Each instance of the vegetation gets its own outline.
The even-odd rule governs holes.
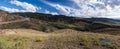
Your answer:
[[[0,34],[1,35],[0,38],[0,48],[3,49],[41,49],[39,48],[44,49],[81,49],[79,48],[84,49],[95,49],[99,48],[104,49],[119,49],[120,43],[119,44],[120,40],[119,42],[120,37],[118,36],[103,34],[94,33],[86,32],[77,31],[69,29],[61,30],[56,31],[51,33],[42,33],[38,31],[36,31],[29,29],[31,30],[25,29],[16,29],[12,30],[18,33],[13,34],[3,34],[5,33]]]
[[[0,38],[0,49],[29,49],[29,46],[27,45],[26,44],[25,40],[26,42],[26,38],[17,36],[18,35],[10,35],[10,36],[2,38]]]
[[[44,38],[40,37],[36,39],[36,42],[40,42],[44,40]]]
[[[58,31],[58,33],[52,34],[52,36],[48,39],[45,41],[45,47],[44,47],[45,49],[80,49],[81,48],[81,49],[97,49],[97,48],[105,49],[106,47],[107,49],[119,49],[118,45],[117,44],[116,42],[118,42],[118,40],[115,42],[114,40],[116,39],[111,39],[111,38],[116,38],[116,37],[112,37],[111,35],[95,34],[95,33],[77,32],[73,30],[64,30],[64,31],[62,30],[62,31]],[[105,39],[106,40],[106,37],[109,37],[111,41],[106,41],[107,42],[101,43],[102,40]],[[59,32],[62,32],[63,31],[63,33],[59,33]],[[98,44],[98,43],[100,43]],[[119,39],[119,38],[118,39]],[[101,46],[102,46],[102,47]]]
[[[106,22],[103,22],[102,19],[102,18],[98,21],[97,17],[96,19],[95,18],[87,19],[88,18],[85,19],[73,17],[69,17],[62,15],[52,15],[48,14],[36,13],[24,12],[26,13],[11,13],[14,15],[15,14],[25,17],[31,18],[31,20],[29,24],[31,26],[32,23],[32,27],[35,27],[31,29],[33,29],[42,31],[46,32],[50,32],[61,29],[72,29],[82,31],[98,32],[100,32],[101,34],[103,28],[104,29],[108,30],[105,28],[112,28],[113,30],[111,31],[115,31],[119,33],[118,29],[119,31],[120,25],[113,25],[116,23],[111,23],[107,22],[112,19],[108,19],[108,21],[106,19],[108,18],[103,18],[103,20],[106,20]],[[97,22],[93,21],[95,20],[97,19]],[[118,22],[117,20],[113,20],[113,21],[117,21]],[[98,22],[101,21],[101,23]],[[27,26],[26,28],[28,28]],[[116,30],[117,28],[118,30]],[[109,31],[105,31],[107,32]],[[100,31],[97,31],[98,30]]]
[[[104,22],[102,23],[91,21],[92,17],[90,20],[88,19],[89,20],[80,18],[73,17],[69,17],[61,15],[52,15],[48,14],[36,13],[24,12],[26,13],[11,13],[13,14],[5,13],[1,15],[8,14],[6,15],[9,15],[4,18],[2,18],[5,22],[5,20],[8,21],[12,21],[19,20],[25,18],[29,18],[30,20],[31,21],[27,21],[12,23],[0,25],[0,29],[20,29],[18,28],[32,29],[45,32],[51,32],[61,29],[71,29],[81,31],[96,32],[102,33],[105,29],[106,31],[104,32],[111,32],[108,34],[114,33],[115,30],[115,32],[119,32],[114,34],[118,34],[119,33],[120,29],[119,30],[120,26],[118,25],[109,25],[112,23],[107,23],[105,24]],[[108,31],[110,30],[106,28],[112,28],[112,31]],[[21,16],[18,16],[19,15]],[[21,17],[22,16],[24,17]]]
[[[29,21],[25,21],[12,23],[4,24],[0,24],[0,49],[119,49],[120,47],[120,25],[112,25],[109,23],[100,23],[84,19],[81,18],[69,17],[61,15],[52,15],[48,14],[34,13],[27,12],[25,13],[15,13],[9,14],[11,13],[5,13],[1,16],[0,14],[0,18],[2,17],[2,21],[0,23],[4,22],[20,20],[20,19],[27,18],[29,19]],[[6,17],[3,17],[4,14],[7,14]],[[104,34],[99,34],[102,33]],[[18,15],[15,15],[16,14]],[[18,16],[19,15],[21,16]],[[24,17],[21,17],[22,16]],[[9,18],[11,19],[8,19]],[[111,34],[113,35],[110,35]],[[117,34],[119,35],[116,35]]]

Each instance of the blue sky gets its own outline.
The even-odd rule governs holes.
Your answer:
[[[98,17],[113,18],[120,18],[120,0],[0,0],[1,1],[0,4],[0,9],[10,12],[36,12],[45,13],[49,13],[55,15],[60,15],[58,14],[63,15],[71,16],[80,17],[88,17],[86,18],[93,17]]]

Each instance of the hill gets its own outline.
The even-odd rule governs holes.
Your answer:
[[[51,32],[62,29],[71,29],[81,31],[96,32],[103,33],[107,32],[108,33],[110,32],[111,35],[111,33],[114,34],[119,34],[120,32],[120,25],[118,24],[110,23],[106,23],[100,20],[99,23],[96,19],[96,21],[91,21],[92,19],[91,20],[82,18],[72,17],[61,15],[53,15],[49,14],[37,13],[26,12],[22,13],[12,13],[2,12],[0,13],[4,13],[0,15],[1,17],[0,21],[1,20],[2,20],[0,24],[0,28],[3,29],[17,29],[21,28],[28,29],[32,29],[45,32]],[[109,31],[110,29],[111,31]]]
[[[14,21],[20,19],[24,18],[23,17],[14,15],[10,15],[9,13],[2,11],[0,13],[0,22],[1,22]]]
[[[21,13],[10,13],[2,11],[0,17],[1,17],[0,26],[0,49],[119,49],[120,47],[120,25],[118,24],[106,22],[107,23],[103,22],[105,21],[99,20],[99,23],[97,20],[93,21],[88,19],[73,17],[61,15],[55,15],[39,13],[33,13],[29,12]],[[13,19],[8,19],[11,18]]]
[[[67,16],[61,15],[53,15],[49,14],[37,13],[26,12],[24,13],[11,13],[14,15],[20,15],[21,16],[30,18],[31,20],[30,24],[34,25],[34,28],[32,29],[41,30],[45,32],[49,32],[61,29],[72,29],[82,31],[96,32],[100,32],[105,33],[103,32],[104,28],[106,31],[104,32],[108,32],[109,31],[110,33],[109,29],[110,27],[112,31],[110,32],[114,33],[115,30],[117,33],[120,33],[119,29],[120,31],[120,25],[115,23],[110,22],[112,21],[116,21],[117,22],[118,21],[119,23],[119,20],[107,19],[108,18],[103,19],[105,18],[93,18],[95,19],[91,18],[86,19],[88,18],[80,18]],[[107,21],[104,21],[105,20]],[[38,28],[39,27],[41,28]]]
[[[119,24],[120,22],[120,20],[118,19],[106,18],[84,18],[84,19],[96,22],[100,22],[109,23]]]

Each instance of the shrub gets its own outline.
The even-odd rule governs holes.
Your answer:
[[[36,42],[40,42],[44,40],[44,38],[42,37],[40,37],[36,39]]]
[[[84,42],[88,41],[88,39],[87,35],[81,35],[81,40]]]

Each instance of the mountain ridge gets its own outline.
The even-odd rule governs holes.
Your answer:
[[[118,28],[119,30],[120,26],[120,25],[112,22],[107,22],[110,20],[114,21],[118,21],[120,20],[116,20],[107,18],[93,18],[95,19],[91,18],[80,18],[67,16],[61,15],[53,15],[49,14],[37,13],[25,12],[23,13],[11,13],[14,14],[19,15],[25,17],[33,18],[39,20],[43,21],[41,22],[51,22],[49,23],[48,23],[48,27],[50,25],[51,27],[51,25],[60,29],[65,29],[66,28],[70,29],[69,28],[82,31],[92,31],[105,28]],[[105,22],[101,20],[107,20]],[[69,27],[70,24],[72,27]],[[60,26],[58,25],[63,24]],[[62,25],[65,24],[67,25]],[[94,26],[96,27],[91,27]]]
[[[106,22],[108,23],[106,23],[100,20],[100,22],[99,22],[96,20],[92,19],[92,20],[89,18],[90,19],[86,18],[80,18],[67,16],[61,15],[54,15],[41,13],[37,13],[25,12],[19,13],[21,12],[17,13],[19,12],[15,13],[8,13],[8,15],[11,15],[5,18],[13,17],[17,17],[19,18],[20,16],[20,20],[22,17],[22,19],[27,18],[29,19],[29,21],[19,22],[13,23],[2,25],[0,27],[2,29],[11,29],[20,28],[24,28],[29,29],[27,28],[37,30],[45,32],[52,32],[56,30],[65,29],[71,29],[81,31],[95,32],[99,32],[102,31],[100,32],[104,31],[101,29],[105,29],[110,30],[106,28],[112,28],[114,32],[115,31],[118,31],[119,34],[119,31],[120,25],[118,24]],[[116,29],[117,29],[119,30],[115,30]],[[95,21],[92,21],[93,20]]]

